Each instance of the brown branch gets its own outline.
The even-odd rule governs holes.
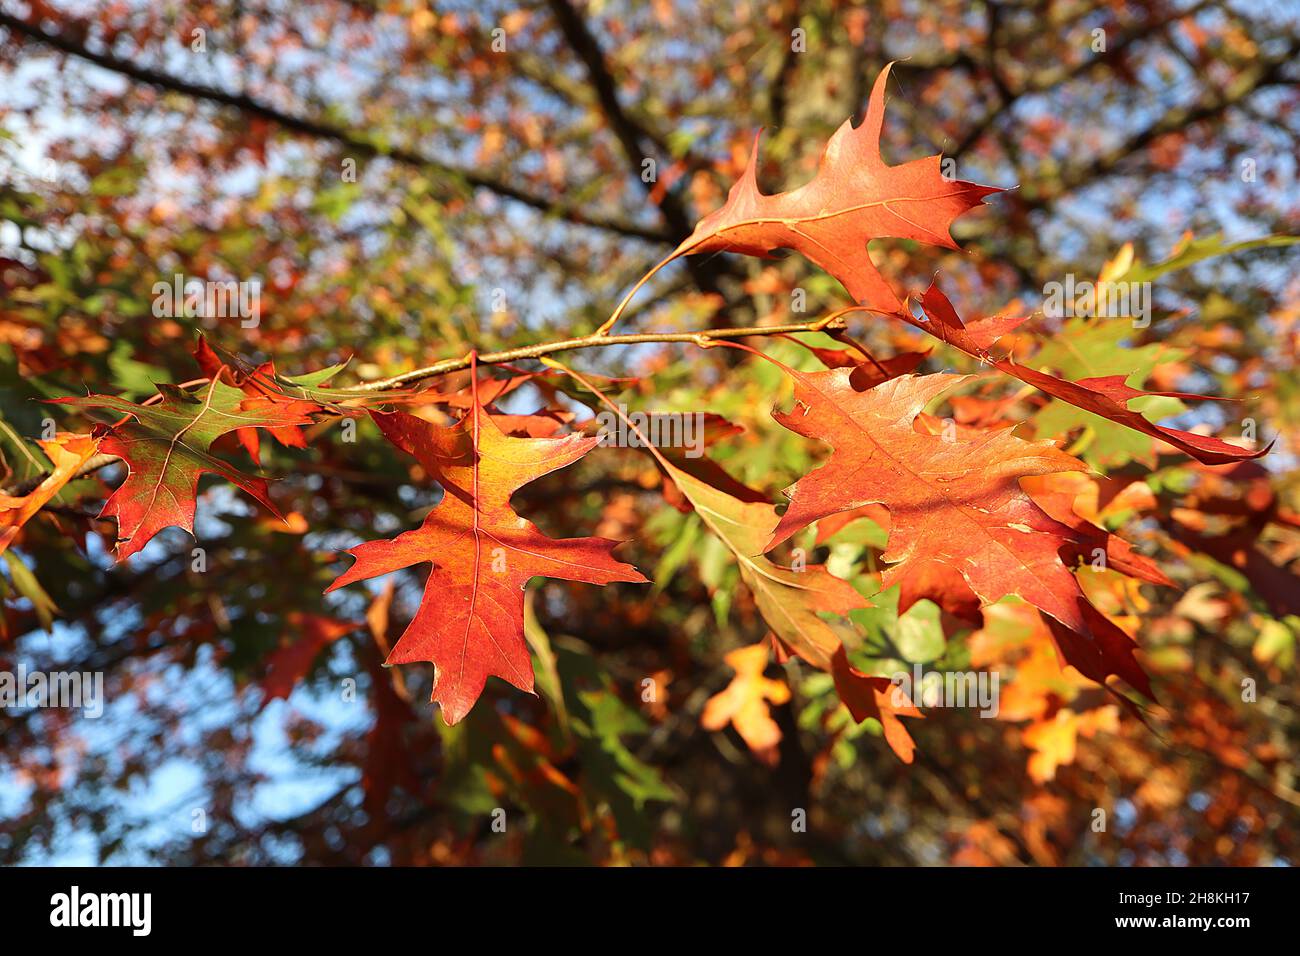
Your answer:
[[[844,325],[844,314],[862,309],[854,305],[806,323],[752,327],[715,329],[686,332],[635,333],[619,335],[607,335],[598,332],[590,335],[477,355],[476,362],[481,365],[500,364],[543,357],[550,354],[581,349],[635,344],[683,342],[708,347],[711,340],[718,340],[842,329]],[[430,378],[469,368],[471,360],[467,357],[449,359],[387,379],[358,386],[357,391],[383,391],[396,389]],[[100,454],[92,457],[79,469],[75,477],[82,477],[118,461],[119,456]],[[2,492],[17,497],[27,494],[50,474],[42,473]],[[156,397],[143,404],[154,404]]]
[[[956,147],[943,153],[949,158],[958,159],[974,146],[1002,116],[1024,97],[1046,94],[1071,81],[1080,78],[1096,68],[1111,64],[1123,57],[1132,46],[1151,39],[1153,35],[1182,20],[1194,16],[1209,7],[1218,5],[1219,0],[1202,0],[1193,6],[1161,18],[1140,23],[1120,35],[1104,54],[1092,57],[1073,65],[1059,67],[1041,74],[1021,88],[1013,91],[1006,87],[994,65],[993,59],[998,49],[1012,49],[1025,38],[1017,38],[1005,44],[995,44],[996,20],[991,18],[989,33],[989,58],[986,68],[998,87],[1000,95],[999,104],[974,123]]]
[[[1256,68],[1233,84],[1221,95],[1209,94],[1190,106],[1175,107],[1144,129],[1132,135],[1115,149],[1079,166],[1064,171],[1057,179],[1054,185],[1035,194],[1028,186],[1023,193],[1025,205],[1030,209],[1043,207],[1079,187],[1110,174],[1126,159],[1142,150],[1164,136],[1217,117],[1263,88],[1276,85],[1290,85],[1296,82],[1283,76],[1283,68],[1300,58],[1300,39],[1296,39],[1277,57],[1258,60]]]
[[[649,157],[643,144],[655,141],[650,132],[633,120],[623,108],[618,97],[614,78],[608,67],[603,51],[583,18],[567,0],[548,0],[548,4],[566,41],[585,66],[590,84],[609,126],[635,173],[640,174],[642,160]],[[686,211],[675,194],[665,189],[657,204],[670,228],[681,239],[690,233],[692,224]],[[653,191],[652,184],[646,183],[649,191]]]
[[[357,133],[313,119],[294,115],[244,94],[237,94],[194,82],[148,67],[142,66],[108,52],[96,52],[65,32],[48,33],[37,25],[0,10],[0,25],[17,34],[136,81],[198,100],[234,108],[274,123],[292,132],[338,143],[364,157],[384,158],[447,178],[458,180],[473,188],[482,189],[577,225],[600,229],[628,237],[664,244],[673,244],[678,241],[672,234],[625,221],[588,214],[566,207],[556,200],[534,194],[482,173],[458,168],[404,148],[380,146]]]
[[[525,359],[534,359],[560,352],[629,344],[682,342],[708,347],[710,341],[814,331],[843,327],[842,316],[848,309],[808,323],[766,326],[716,329],[676,333],[666,332],[636,333],[609,335],[598,332],[590,335],[477,355],[476,361],[478,365],[507,363]],[[449,359],[393,377],[357,387],[363,391],[382,391],[401,388],[415,382],[469,368],[472,361],[467,357]]]
[[[566,41],[585,66],[590,84],[611,131],[618,141],[634,175],[640,179],[659,210],[671,234],[679,242],[692,233],[694,222],[678,193],[669,188],[658,190],[654,181],[646,181],[642,175],[642,163],[648,156],[644,143],[658,143],[655,136],[625,111],[618,97],[615,80],[598,41],[583,18],[568,0],[548,0],[548,4]],[[721,294],[719,283],[719,268],[713,260],[691,259],[686,265],[696,283],[704,293]]]

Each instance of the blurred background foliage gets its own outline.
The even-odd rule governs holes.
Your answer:
[[[895,591],[840,626],[860,668],[995,669],[1004,676],[999,718],[937,707],[911,725],[919,758],[906,767],[885,746],[874,720],[856,726],[823,675],[789,662],[766,671],[790,690],[769,703],[780,744],[752,753],[735,729],[703,730],[700,715],[734,675],[724,656],[767,633],[728,553],[694,517],[669,508],[645,453],[607,448],[526,488],[515,500],[547,533],[629,539],[621,554],[655,581],[651,587],[533,582],[527,623],[541,695],[533,699],[496,680],[464,723],[447,729],[428,704],[432,668],[378,666],[419,602],[421,570],[323,597],[347,546],[414,527],[440,493],[365,420],[346,442],[338,420],[311,428],[305,450],[264,442],[261,459],[286,525],[218,483],[204,489],[197,530],[207,569],[196,571],[190,538],[173,528],[124,566],[112,563],[113,524],[94,517],[120,466],[72,483],[5,555],[0,656],[4,666],[104,672],[109,706],[98,722],[51,709],[0,713],[0,860],[210,863],[667,863],[1264,864],[1297,862],[1296,687],[1300,299],[1294,246],[1242,241],[1300,231],[1297,173],[1299,10],[1285,2],[649,2],[430,3],[423,0],[0,2],[0,449],[5,487],[39,474],[42,419],[84,432],[85,415],[32,400],[104,390],[141,401],[160,383],[194,380],[196,335],[292,375],[351,360],[339,382],[372,381],[444,358],[593,331],[631,284],[725,199],[761,126],[767,191],[806,182],[829,133],[864,108],[871,80],[894,59],[883,155],[893,163],[941,151],[961,178],[1013,189],[956,225],[962,253],[883,240],[872,251],[897,289],[920,290],[937,270],[963,316],[1041,309],[1045,285],[1069,275],[1153,282],[1152,324],[1035,315],[1015,338],[1016,358],[1074,377],[1125,373],[1131,385],[1239,399],[1232,404],[1153,399],[1148,416],[1275,448],[1261,463],[1212,469],[998,377],[981,376],[940,411],[964,425],[1017,425],[1020,435],[1061,439],[1097,471],[1079,491],[1095,519],[1157,559],[1178,587],[1157,588],[1084,567],[1078,573],[1095,604],[1137,637],[1161,701],[1141,721],[1057,663],[1037,614],[1009,602],[962,621],[923,601],[899,616]],[[647,345],[571,355],[633,409],[716,412],[745,429],[712,445],[711,457],[770,501],[825,453],[773,423],[768,412],[790,396],[779,370],[728,351]],[[623,331],[802,321],[844,305],[844,290],[798,256],[770,262],[715,255],[674,264],[642,291]],[[154,317],[152,286],[175,275],[262,281],[261,323]],[[811,531],[796,543],[866,594],[877,594],[885,531],[865,517],[819,543]],[[854,315],[849,330],[878,357],[933,347],[919,333]],[[981,372],[971,359],[939,345],[920,369]],[[795,342],[768,339],[761,347],[795,367],[819,367]],[[526,384],[501,407],[532,412],[544,397]],[[276,667],[298,679],[274,694]]]

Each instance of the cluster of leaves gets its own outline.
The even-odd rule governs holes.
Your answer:
[[[890,166],[880,156],[888,68],[876,79],[863,122],[838,127],[806,186],[768,196],[760,190],[757,141],[728,196],[636,288],[678,259],[733,253],[764,260],[783,248],[801,253],[851,296],[820,331],[748,338],[756,347],[700,337],[720,366],[715,381],[654,358],[643,376],[601,384],[548,358],[539,370],[467,356],[465,368],[391,384],[380,375],[419,364],[400,310],[375,316],[399,331],[354,365],[289,376],[198,339],[196,381],[152,387],[162,372],[125,353],[110,361],[116,395],[46,389],[36,374],[60,367],[51,345],[18,347],[10,398],[47,400],[81,427],[97,411],[107,422],[40,441],[48,468],[6,427],[6,443],[30,462],[13,470],[0,501],[0,546],[9,568],[5,634],[19,635],[84,597],[72,575],[35,576],[69,521],[160,581],[156,606],[144,600],[123,653],[186,660],[208,645],[240,682],[261,687],[259,708],[305,684],[364,674],[374,720],[358,746],[360,778],[364,809],[376,828],[400,796],[450,807],[482,823],[436,834],[433,847],[383,843],[404,858],[458,859],[480,844],[494,807],[526,806],[533,822],[521,858],[625,860],[630,847],[678,858],[654,837],[644,805],[682,800],[654,758],[668,745],[668,702],[706,732],[733,728],[765,773],[789,768],[792,737],[811,731],[824,746],[809,776],[818,785],[853,770],[859,737],[879,735],[903,764],[936,749],[969,754],[971,743],[943,709],[900,695],[888,676],[915,663],[1009,674],[998,720],[1017,729],[1009,758],[1042,786],[1076,763],[1095,773],[1084,743],[1105,735],[1133,749],[1122,773],[1140,779],[1145,713],[1159,692],[1185,740],[1266,784],[1278,756],[1218,731],[1238,719],[1203,691],[1221,677],[1195,671],[1187,624],[1215,633],[1247,606],[1264,632],[1247,642],[1255,661],[1293,667],[1297,594],[1285,553],[1258,544],[1267,529],[1300,527],[1259,462],[1267,445],[1162,424],[1202,396],[1177,390],[1179,371],[1217,343],[1178,348],[1137,336],[1125,320],[1074,318],[1056,327],[1017,304],[964,319],[936,281],[910,295],[867,243],[892,238],[920,257],[926,246],[954,250],[953,222],[1000,190],[944,177],[938,155]],[[206,560],[226,572],[251,553],[265,570],[234,619],[197,584],[190,550],[148,544],[169,526],[194,532],[201,475],[224,478],[272,514],[232,516],[228,535],[197,533]],[[650,398],[685,412],[709,411],[708,456],[692,459],[671,448],[602,449],[594,413]],[[1245,247],[1212,239],[1183,242],[1165,262],[1146,266],[1125,246],[1097,280],[1142,282]],[[958,857],[972,863],[1053,856],[1032,834],[1010,844],[997,826],[963,836]],[[1173,567],[1157,551],[1211,573],[1222,587],[1187,595],[1179,612],[1144,613],[1176,589]],[[310,855],[343,854],[328,837],[337,798],[294,823],[319,835]],[[302,340],[302,322],[258,339],[284,365]],[[719,665],[693,692],[678,691],[692,653]],[[426,680],[444,720],[428,725],[409,683]],[[443,304],[468,301],[450,268],[435,281]],[[1069,813],[1028,799],[1047,827],[1070,828]],[[281,483],[252,474],[234,458],[274,460]],[[566,504],[564,467],[597,478]],[[159,324],[172,349],[195,341],[183,323]],[[14,431],[33,433],[33,401],[17,401]],[[50,284],[13,261],[14,285],[46,289]],[[785,289],[781,273],[764,271],[756,297]],[[632,667],[606,652],[661,643],[669,652],[634,651]],[[292,731],[305,753],[320,734],[306,722]],[[627,298],[591,337],[614,335]],[[73,506],[108,490],[97,518]],[[287,277],[280,307],[302,305]],[[442,227],[426,209],[413,213],[435,235]],[[67,302],[30,300],[23,308],[60,310]],[[556,588],[544,577],[607,587]],[[327,385],[355,372],[359,385]]]
[[[814,523],[876,505],[888,516],[883,587],[901,584],[899,612],[927,597],[950,614],[1016,597],[1042,611],[1064,662],[1101,685],[1114,674],[1151,698],[1150,682],[1135,658],[1132,639],[1089,603],[1072,569],[1095,548],[1115,569],[1155,584],[1172,583],[1125,542],[1075,514],[1069,489],[1055,497],[1056,517],[1021,486],[1021,480],[1086,471],[1086,464],[1049,442],[1027,442],[1006,429],[968,427],[949,437],[918,421],[924,410],[965,378],[941,375],[893,375],[873,358],[842,349],[818,355],[831,369],[809,374],[781,365],[794,381],[795,411],[775,414],[780,425],[834,449],[829,461],[787,489],[784,514],[761,501],[745,501],[673,464],[642,436],[683,501],[731,551],[781,650],[835,675],[835,686],[856,720],[880,720],[893,749],[910,763],[914,745],[896,715],[921,716],[886,677],[870,677],[850,666],[844,644],[819,614],[843,615],[871,605],[850,585],[819,566],[791,569],[772,564],[765,554]],[[534,680],[523,627],[523,592],[530,578],[553,577],[598,584],[647,580],[612,554],[616,542],[595,538],[551,540],[513,510],[509,498],[525,484],[581,459],[600,437],[538,437],[559,428],[563,408],[549,405],[532,416],[509,416],[508,435],[479,393],[478,367],[459,391],[401,396],[319,388],[338,370],[282,379],[272,367],[232,369],[203,340],[195,357],[208,377],[192,390],[162,385],[156,403],[140,405],[108,394],[56,400],[127,416],[86,436],[65,436],[56,445],[64,464],[25,497],[8,499],[7,519],[15,531],[96,451],[122,459],[129,471],[101,513],[117,520],[119,561],[138,553],[165,526],[193,529],[199,475],[215,472],[277,514],[264,480],[241,474],[209,452],[216,439],[232,432],[256,461],[261,428],[287,446],[303,446],[302,426],[331,411],[383,400],[467,406],[463,418],[447,426],[404,412],[369,411],[387,441],[415,458],[444,495],[418,530],[350,550],[357,561],[329,590],[424,563],[432,564],[421,606],[388,657],[387,664],[429,661],[436,667],[433,695],[449,725],[463,719],[493,675],[531,693]],[[990,354],[1025,318],[996,316],[966,325],[934,284],[918,298],[926,321],[912,317],[866,256],[869,240],[890,237],[951,245],[950,223],[996,189],[943,178],[938,155],[891,168],[879,156],[888,67],[878,77],[863,124],[844,123],[828,144],[816,175],[807,186],[766,197],[757,186],[758,144],[723,208],[705,218],[673,256],[723,250],[765,256],[784,246],[802,251],[838,279],[861,309],[921,326],[940,339],[1076,408],[1148,434],[1209,464],[1241,462],[1263,454],[1210,437],[1154,425],[1128,407],[1129,400],[1149,396],[1114,374],[1071,381]],[[742,672],[736,679],[760,695],[765,687]],[[1197,398],[1163,391],[1159,397]]]

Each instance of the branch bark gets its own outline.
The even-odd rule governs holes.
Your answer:
[[[598,40],[588,27],[587,23],[568,0],[548,0],[548,4],[568,44],[585,66],[591,86],[612,133],[618,141],[634,175],[641,179],[648,193],[656,204],[670,232],[679,242],[691,234],[694,224],[691,216],[677,193],[668,188],[657,191],[653,181],[648,182],[641,176],[643,160],[649,157],[644,144],[655,142],[655,137],[646,129],[633,120],[623,108],[617,94],[616,84]],[[697,285],[706,293],[720,294],[718,267],[710,260],[688,260],[686,265]]]
[[[843,327],[842,315],[859,307],[852,307],[808,323],[704,330],[678,333],[658,332],[610,335],[597,332],[590,335],[477,355],[476,364],[499,364],[538,358],[555,353],[591,348],[648,343],[683,342],[708,347],[711,340],[717,340],[818,331]],[[467,356],[441,362],[359,387],[362,391],[381,391],[401,388],[425,379],[469,368],[472,360]]]
[[[1030,209],[1041,208],[1082,186],[1113,173],[1122,162],[1164,136],[1216,117],[1244,101],[1256,92],[1270,86],[1292,84],[1296,81],[1283,76],[1283,68],[1300,58],[1300,39],[1294,39],[1286,50],[1277,56],[1258,60],[1257,66],[1222,93],[1203,96],[1192,105],[1172,108],[1156,121],[1129,137],[1115,149],[1078,166],[1064,170],[1051,187],[1035,193],[1026,188],[1023,195],[1024,205]]]
[[[364,157],[385,158],[448,179],[458,180],[472,188],[484,190],[576,225],[600,229],[630,238],[671,245],[680,240],[671,233],[622,220],[585,213],[565,206],[559,201],[532,193],[480,172],[458,168],[405,148],[380,146],[360,134],[311,118],[294,115],[252,97],[189,81],[162,71],[140,65],[110,53],[94,51],[64,31],[49,33],[37,25],[0,10],[0,25],[19,35],[138,82],[205,102],[234,108],[269,121],[295,133],[338,143]]]
[[[691,343],[707,348],[711,341],[815,331],[844,328],[844,314],[863,309],[854,305],[806,323],[679,332],[637,333],[609,335],[598,332],[590,335],[477,355],[475,360],[478,365],[503,364],[567,351],[623,345],[654,343]],[[358,391],[375,392],[397,389],[434,377],[470,368],[471,360],[466,356],[442,361],[429,366],[357,387]],[[76,474],[81,477],[99,470],[119,460],[116,455],[98,454],[89,459]],[[11,496],[20,497],[30,492],[49,475],[47,471],[1,491]]]

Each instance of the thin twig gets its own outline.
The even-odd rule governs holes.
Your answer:
[[[477,355],[478,364],[499,364],[540,357],[556,353],[583,349],[633,344],[683,342],[703,345],[713,340],[821,331],[828,328],[843,328],[843,314],[860,308],[851,307],[808,323],[704,330],[689,332],[657,332],[608,335],[597,332],[590,335]],[[466,356],[446,360],[390,378],[356,387],[360,391],[384,391],[403,387],[419,381],[468,368],[471,360]]]
[[[0,489],[0,493],[15,497],[23,497],[29,494],[43,482],[52,473],[48,472],[42,472],[8,488]],[[73,476],[73,480],[88,475],[120,460],[119,456],[108,454],[96,454],[86,461]]]
[[[863,307],[849,306],[810,322],[781,325],[704,330],[689,332],[636,333],[619,335],[607,335],[597,332],[591,335],[478,355],[476,364],[502,365],[523,359],[537,358],[555,353],[589,348],[648,343],[688,342],[704,346],[715,340],[840,329],[844,327],[844,316],[850,312],[861,311]],[[396,389],[409,384],[470,367],[471,357],[467,355],[460,358],[450,359],[383,380],[358,386],[357,391],[383,391]],[[99,454],[89,459],[78,471],[75,477],[82,477],[120,460],[117,455]],[[2,491],[17,498],[28,494],[47,477],[49,473],[43,473]],[[205,378],[183,383],[181,388],[205,383],[210,380]],[[163,397],[157,394],[141,404],[153,405]]]

